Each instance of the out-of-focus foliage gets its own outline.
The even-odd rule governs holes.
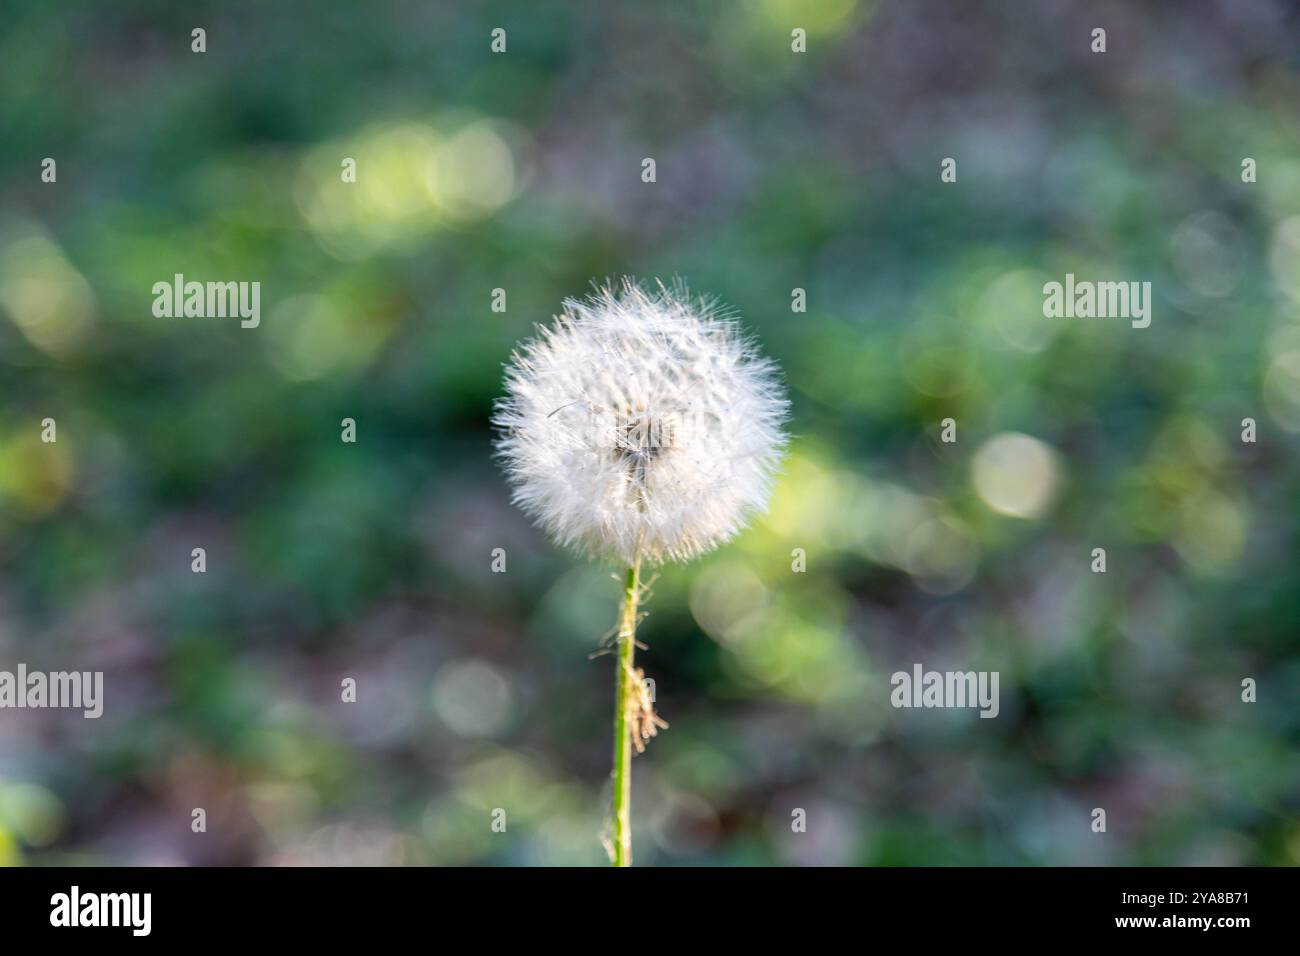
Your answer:
[[[0,862],[596,864],[608,792],[612,660],[588,657],[616,613],[614,572],[559,554],[519,517],[490,458],[489,409],[511,346],[596,277],[680,277],[733,305],[788,376],[796,438],[770,514],[730,548],[659,577],[642,635],[668,730],[634,766],[638,864],[1300,863],[1300,561],[1300,74],[1300,19],[1284,0],[1124,4],[820,0],[655,4],[497,2],[29,4],[0,13],[0,666],[105,671],[105,714],[0,710]],[[912,666],[1001,672],[1001,715],[891,709],[889,674]],[[1042,283],[1065,275],[1153,282],[1153,324],[1042,318]],[[153,317],[151,286],[173,277],[262,282],[262,323]],[[939,183],[942,158],[958,159],[958,182]],[[1108,833],[1090,832],[1092,807],[1107,809]],[[207,574],[190,572],[192,548],[207,548]],[[1108,29],[1108,53],[1089,51],[1096,25]],[[340,182],[341,158],[356,158],[358,182]],[[208,53],[189,51],[193,27],[206,28]],[[57,159],[57,184],[40,182],[42,158]],[[939,441],[944,417],[959,423],[956,445]],[[192,808],[206,808],[208,833],[191,833]],[[491,573],[491,549],[506,548],[508,572]],[[1094,547],[1107,548],[1107,573],[1089,571]],[[1244,677],[1258,681],[1258,703],[1240,702]],[[1258,183],[1241,182],[1242,158],[1258,161]],[[507,30],[507,53],[490,52],[492,28]],[[790,51],[794,27],[807,29],[808,53]],[[641,182],[642,158],[657,159],[657,183]],[[57,444],[39,441],[45,417],[57,420]],[[1258,421],[1258,443],[1239,440],[1246,417]],[[807,290],[807,313],[790,311],[793,288]],[[806,550],[807,573],[791,573],[792,549]]]

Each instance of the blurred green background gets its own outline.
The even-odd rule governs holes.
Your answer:
[[[616,615],[614,571],[560,554],[514,509],[491,457],[488,417],[511,346],[597,278],[678,276],[735,307],[789,380],[794,442],[769,515],[729,548],[659,578],[641,634],[668,730],[633,766],[638,864],[1295,864],[1300,862],[1300,125],[1300,15],[1284,0],[1176,3],[937,3],[810,0],[698,3],[387,3],[4,4],[0,24],[0,668],[104,670],[105,713],[0,710],[0,861],[7,863],[599,864],[608,794],[613,661],[587,657]],[[891,709],[889,674],[912,666],[1001,672],[1001,715]],[[1153,282],[1153,324],[1043,318],[1041,287],[1064,276]],[[186,278],[262,282],[262,321],[154,318],[152,284]],[[939,183],[942,158],[958,159],[958,182]],[[1108,53],[1089,51],[1094,26],[1108,29]],[[1092,548],[1107,548],[1107,574],[1090,573]],[[1107,809],[1108,833],[1091,833],[1091,808]],[[358,182],[339,181],[343,156],[357,159]],[[207,548],[207,574],[190,572],[193,547]],[[207,53],[190,52],[191,28],[207,29]],[[42,158],[57,159],[57,184],[40,182]],[[958,421],[957,444],[938,440],[944,417]],[[1242,678],[1258,681],[1258,703],[1241,703]],[[43,418],[57,419],[57,444],[39,441]],[[1242,418],[1258,421],[1258,443],[1240,441]],[[342,418],[357,420],[357,443],[340,442]],[[808,53],[791,53],[793,28],[807,30]],[[207,833],[191,833],[192,808],[207,810]],[[1242,158],[1257,160],[1258,182],[1241,182]],[[642,158],[656,158],[657,183],[641,182]],[[489,51],[494,27],[506,29],[507,53]],[[357,703],[339,700],[345,677],[358,681]],[[489,570],[496,547],[507,549],[508,573]],[[792,549],[806,549],[807,573],[791,573]],[[793,288],[807,290],[807,313],[790,311]],[[507,290],[507,312],[490,311],[492,289]]]

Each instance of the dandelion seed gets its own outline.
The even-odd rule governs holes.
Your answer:
[[[556,322],[516,352],[506,375],[506,397],[498,403],[494,420],[502,434],[497,448],[514,488],[514,501],[561,544],[629,566],[637,561],[689,560],[716,547],[742,530],[751,516],[765,508],[786,441],[781,428],[788,407],[773,364],[762,358],[729,317],[708,301],[692,300],[681,287],[647,290],[627,280],[583,300],[568,300]]]

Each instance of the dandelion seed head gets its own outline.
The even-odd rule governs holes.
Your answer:
[[[689,560],[729,540],[766,506],[786,442],[782,427],[789,407],[774,364],[760,356],[732,318],[710,301],[692,298],[683,285],[648,289],[626,278],[583,299],[566,299],[561,315],[515,352],[505,374],[505,396],[497,402],[493,420],[500,433],[496,448],[512,485],[514,501],[562,545],[618,562]]]

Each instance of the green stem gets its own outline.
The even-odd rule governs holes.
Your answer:
[[[633,666],[639,592],[639,559],[627,570],[618,626],[618,655],[613,780],[613,864],[618,867],[631,866],[630,795],[632,744],[629,720],[632,703],[632,683],[635,678]]]

